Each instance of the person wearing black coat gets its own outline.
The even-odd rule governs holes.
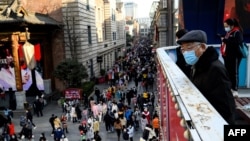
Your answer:
[[[176,49],[176,56],[177,60],[176,61],[176,65],[182,70],[184,74],[188,77],[190,76],[191,69],[191,65],[188,65],[185,61],[185,60],[181,51],[181,47],[179,45]],[[181,29],[177,31],[176,34],[176,39],[179,39],[188,32],[186,29]]]
[[[131,89],[127,91],[126,96],[128,104],[129,106],[131,103],[131,99],[133,96],[133,89],[131,87]]]
[[[97,103],[99,103],[100,99],[100,96],[101,92],[100,91],[96,86],[95,91],[95,95],[97,99]]]
[[[107,132],[111,132],[112,130],[112,124],[113,120],[111,116],[110,115],[111,111],[109,109],[104,116],[104,120],[103,118],[105,125],[105,127]]]
[[[229,74],[229,78],[230,78],[232,84],[231,86],[231,90],[234,96],[237,97],[238,97],[238,93],[239,77],[239,69],[240,63],[242,59],[242,55],[240,52],[239,46],[243,41],[243,31],[239,23],[236,19],[229,18],[224,21],[224,27],[227,33],[226,34],[224,37],[221,37],[222,42],[221,49],[221,53],[224,60],[224,64]]]
[[[36,126],[33,122],[33,116],[30,110],[28,110],[30,109],[26,110],[26,119],[30,121],[34,127],[35,129],[36,127]]]
[[[43,107],[43,103],[38,99],[34,102],[35,112],[37,116],[37,117],[42,116],[43,116],[43,112],[42,111]]]
[[[80,108],[79,104],[78,103],[75,109],[77,117],[78,122],[80,122],[82,118],[81,110],[82,111]]]
[[[218,59],[219,55],[214,47],[209,47],[206,45],[207,41],[206,33],[201,30],[192,30],[180,38],[177,42],[181,45],[181,49],[184,56],[186,62],[192,66],[191,74],[190,79],[199,90],[204,96],[225,120],[230,124],[234,124],[235,120],[235,103],[233,95],[231,91],[231,82],[227,71],[225,67],[222,62]]]
[[[49,120],[50,124],[51,124],[52,130],[51,135],[54,135],[55,128],[54,125],[55,116],[56,115],[52,114]]]

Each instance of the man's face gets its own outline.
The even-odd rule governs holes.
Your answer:
[[[181,44],[181,50],[183,54],[185,51],[190,51],[195,50],[196,51],[200,45],[202,43],[194,42],[185,42]]]

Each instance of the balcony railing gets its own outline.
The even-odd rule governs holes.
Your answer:
[[[158,96],[159,101],[159,105],[158,109],[160,114],[160,123],[161,125],[160,140],[174,140],[211,141],[223,141],[224,135],[224,125],[227,125],[227,123],[215,109],[186,76],[178,67],[175,63],[171,57],[173,57],[172,51],[176,48],[174,47],[166,47],[157,49],[157,62],[158,66],[157,73],[157,82],[159,95]]]

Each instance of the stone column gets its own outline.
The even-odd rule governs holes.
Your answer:
[[[24,103],[27,102],[26,99],[25,91],[19,91],[15,92],[15,93],[17,105],[16,109],[24,109]]]
[[[51,89],[51,79],[44,79],[44,90],[45,94],[50,94],[52,92]]]

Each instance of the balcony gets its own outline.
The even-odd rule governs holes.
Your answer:
[[[208,101],[193,84],[178,67],[175,63],[175,50],[176,46],[171,46],[169,47],[158,48],[156,52],[157,68],[157,78],[158,100],[159,105],[157,109],[159,110],[160,124],[161,128],[160,133],[160,140],[177,140],[208,141],[224,141],[224,125],[228,124]],[[247,90],[248,95],[246,94],[241,98],[236,99],[236,102],[247,98],[242,98],[244,97],[249,96],[249,89],[244,89],[244,91]],[[247,84],[245,87],[249,88],[248,80],[246,80]],[[247,72],[242,78],[248,76]],[[244,65],[245,61],[244,59],[241,65]],[[242,105],[236,105],[238,109]],[[250,123],[250,117],[244,117],[249,119]],[[214,45],[218,47],[220,45]],[[245,65],[248,67],[250,65]],[[238,91],[241,92],[242,89]]]

